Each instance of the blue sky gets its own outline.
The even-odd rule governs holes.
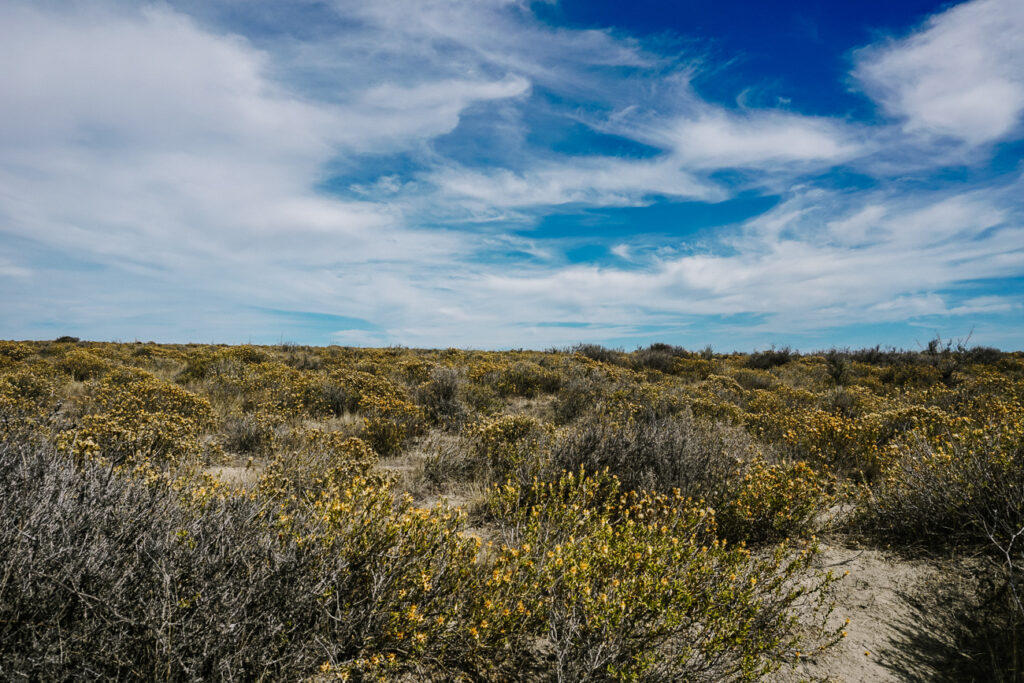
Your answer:
[[[0,337],[29,339],[71,334],[89,339],[530,348],[593,342],[630,349],[656,341],[728,351],[789,345],[803,349],[880,344],[912,348],[939,335],[1013,350],[1024,347],[1024,4],[1020,0],[809,2],[418,0],[221,0],[68,2],[7,0],[0,10]]]

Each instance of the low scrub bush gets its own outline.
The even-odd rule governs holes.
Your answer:
[[[917,363],[890,365],[880,375],[880,379],[883,383],[908,388],[928,388],[941,381],[942,376],[939,370],[933,366]]]
[[[584,470],[594,472],[607,470],[618,478],[627,490],[653,490],[667,492],[677,489],[685,496],[705,500],[717,508],[727,501],[756,451],[754,443],[742,430],[724,425],[698,420],[685,413],[674,417],[642,421],[616,422],[597,416],[568,429],[551,447],[549,468],[554,472]]]
[[[756,390],[770,390],[779,384],[779,381],[767,371],[748,368],[739,368],[731,372],[731,375],[741,387],[749,391]]]
[[[17,369],[11,372],[0,375],[0,434],[13,433],[28,423],[38,424],[46,418],[59,406],[58,383],[48,372],[40,370]]]
[[[621,492],[617,480],[607,475],[588,476],[581,471],[564,475],[556,481],[523,488],[510,484],[496,488],[488,499],[489,512],[501,525],[507,544],[499,558],[497,575],[531,587],[529,608],[550,652],[551,679],[562,681],[756,680],[794,660],[794,651],[816,652],[837,641],[840,635],[825,628],[832,575],[812,573],[813,545],[791,553],[782,547],[758,557],[740,547],[730,547],[716,538],[714,512],[675,495]],[[797,617],[797,605],[804,606],[804,623]]]
[[[558,390],[562,382],[562,376],[557,372],[532,362],[505,360],[501,361],[484,361],[471,367],[469,377],[473,382],[491,387],[502,397],[511,396],[533,397],[539,394],[549,394]]]
[[[77,382],[99,377],[110,368],[110,362],[85,349],[74,348],[68,352],[55,363],[56,368],[69,375]]]
[[[590,420],[565,431],[553,444],[546,464],[550,471],[573,471],[580,468],[590,472],[606,471],[615,475],[627,490],[675,492],[692,499],[704,501],[719,513],[720,529],[726,538],[754,543],[762,543],[791,537],[810,537],[815,530],[817,516],[832,503],[833,480],[820,466],[816,468],[804,462],[767,462],[755,441],[741,428],[696,419],[685,413],[676,417],[646,422],[617,423],[599,419]]]
[[[269,470],[257,495],[236,495],[219,488],[167,487],[158,476],[151,485],[93,461],[76,466],[70,458],[41,444],[0,442],[0,486],[11,494],[0,497],[0,606],[0,676],[11,680],[150,679],[305,680],[318,671],[387,681],[409,675],[424,679],[488,678],[490,671],[513,659],[503,635],[486,629],[501,618],[490,616],[481,586],[490,569],[478,559],[480,543],[461,535],[460,515],[446,508],[419,510],[380,479],[359,474],[372,452],[357,440],[335,444],[314,435],[307,449],[307,462],[333,454],[333,464],[312,478],[281,467]]]
[[[321,653],[316,645],[297,647],[307,635],[318,608],[317,590],[304,579],[317,566],[317,554],[277,538],[277,534],[253,522],[263,516],[255,504],[238,498],[218,502],[196,517],[180,506],[173,490],[145,485],[115,474],[111,468],[91,463],[77,469],[68,458],[41,445],[5,442],[0,447],[0,485],[8,494],[0,497],[0,575],[0,678],[33,680],[206,679],[210,678],[251,679],[269,675],[294,677],[321,660]]]
[[[99,385],[93,401],[96,410],[83,416],[78,423],[61,434],[59,440],[60,447],[78,457],[101,457],[115,464],[139,463],[147,461],[159,464],[181,464],[198,461],[204,454],[202,436],[215,424],[210,402],[174,384],[167,383],[144,371],[123,369],[115,369],[106,375]]]
[[[849,356],[849,352],[842,352],[834,349],[827,352],[825,356],[828,375],[834,385],[839,386],[844,386],[851,380],[851,362]]]
[[[423,432],[425,421],[423,412],[417,405],[405,400],[385,395],[364,395],[358,404],[358,412],[364,416],[362,435],[382,456],[390,456],[399,453],[410,439]]]
[[[280,417],[263,411],[254,413],[233,413],[224,418],[220,434],[222,447],[227,451],[246,455],[255,454],[263,455],[269,453],[273,447],[276,429],[282,422]]]
[[[771,349],[750,354],[745,361],[746,367],[759,370],[770,370],[771,368],[784,365],[799,356],[787,346],[779,349],[771,348]]]
[[[543,456],[554,433],[551,425],[532,417],[520,415],[502,415],[470,425],[464,432],[470,444],[469,454],[475,479],[488,482],[503,481],[509,478],[521,482],[529,482],[543,470]]]
[[[617,350],[609,349],[598,344],[579,344],[568,350],[571,352],[599,362],[611,364],[624,364],[626,356],[622,350]]]
[[[691,354],[683,348],[666,344],[651,344],[649,347],[635,351],[630,356],[630,361],[635,369],[645,369],[654,370],[671,375],[676,369],[678,360],[691,358]]]
[[[0,357],[7,359],[13,362],[21,362],[37,352],[32,345],[20,342],[6,341],[0,341]]]
[[[863,488],[856,524],[865,532],[882,540],[915,545],[943,545],[961,543],[979,545],[1013,546],[1012,553],[1018,553],[1016,563],[1024,568],[1024,543],[1014,539],[1024,525],[1024,425],[1014,424],[950,434],[949,438],[936,440],[915,432],[893,443],[889,449],[890,456],[877,483],[870,488]]]
[[[363,440],[338,433],[315,429],[297,432],[290,440],[291,448],[277,453],[267,464],[261,475],[258,488],[262,493],[281,499],[296,497],[307,499],[318,496],[324,489],[335,491],[344,486],[347,480],[357,477],[368,478],[378,459],[376,452]],[[377,478],[379,484],[385,479]]]
[[[833,493],[834,479],[820,469],[812,467],[804,462],[784,462],[770,464],[757,457],[743,476],[742,482],[733,499],[723,506],[719,517],[723,535],[729,538],[739,538],[755,544],[791,538],[810,538],[817,530],[819,515],[828,510],[835,499]]]
[[[713,360],[702,358],[676,358],[673,366],[672,373],[690,381],[702,381],[717,371],[717,365]]]
[[[465,380],[459,369],[447,367],[436,367],[431,370],[428,379],[415,390],[416,403],[420,405],[429,422],[449,429],[461,426],[467,415],[467,408],[461,399]]]
[[[556,424],[567,424],[594,410],[598,404],[603,402],[610,391],[609,383],[607,379],[579,369],[574,368],[566,378],[552,405],[552,410]]]

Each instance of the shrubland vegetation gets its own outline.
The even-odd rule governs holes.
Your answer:
[[[1024,620],[1024,354],[934,342],[921,352],[872,349],[803,355],[785,348],[730,356],[658,344],[629,353],[593,345],[539,352],[87,343],[66,337],[53,342],[0,342],[0,678],[9,679],[539,680],[568,681],[756,680],[826,650],[843,637],[843,615],[831,613],[835,578],[817,560],[822,535],[876,547],[990,557],[993,578],[977,619],[1016,635]],[[993,679],[1020,677],[1021,640],[1013,634],[980,660]],[[226,464],[245,471],[238,482],[214,475]]]

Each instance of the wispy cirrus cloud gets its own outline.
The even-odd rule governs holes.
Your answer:
[[[433,173],[426,179],[446,195],[491,208],[555,206],[572,203],[591,206],[626,206],[644,202],[645,197],[652,195],[710,200],[721,199],[727,196],[724,190],[685,171],[677,160],[670,157],[652,160],[633,160],[593,157],[575,157],[570,160],[540,163],[521,174],[508,170],[481,171],[462,168],[447,168]]]
[[[777,208],[737,228],[716,253],[648,254],[646,269],[575,266],[551,274],[491,275],[483,286],[521,301],[525,310],[551,310],[550,315],[572,318],[572,311],[587,311],[589,320],[600,320],[609,325],[617,321],[654,318],[642,308],[655,301],[657,311],[685,316],[758,315],[760,330],[780,335],[793,326],[820,328],[942,316],[1018,310],[1021,303],[1013,297],[971,295],[978,280],[1017,276],[1024,267],[1024,227],[1022,208],[1014,198],[1021,186],[1020,180],[1011,186],[961,194],[939,193],[909,198],[883,192],[854,197],[805,188]],[[734,333],[747,333],[745,320],[736,325]],[[834,217],[827,231],[819,227]]]

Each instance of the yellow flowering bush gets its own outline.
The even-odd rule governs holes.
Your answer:
[[[79,457],[102,457],[116,464],[148,460],[174,464],[198,460],[205,451],[200,437],[214,424],[213,411],[209,401],[178,386],[161,380],[149,373],[137,370],[114,369],[100,381],[94,400],[97,409],[82,417],[78,424],[60,434],[59,445]]]
[[[363,437],[382,455],[392,455],[398,453],[410,438],[421,433],[425,424],[425,417],[422,410],[412,402],[387,395],[375,395],[371,394],[362,396],[358,405],[359,413],[365,416],[364,420]]]
[[[42,368],[18,369],[0,374],[0,434],[5,434],[31,426],[43,429],[43,422],[58,406],[58,383],[43,367]]]
[[[32,345],[21,342],[5,341],[0,341],[0,357],[14,363],[21,362],[37,352]]]
[[[316,497],[324,490],[337,490],[354,477],[372,478],[371,470],[377,461],[377,455],[366,441],[338,433],[313,429],[300,431],[290,439],[292,448],[277,453],[267,464],[260,477],[257,489],[263,493],[283,500],[293,496],[305,498]],[[379,478],[376,483],[381,484],[386,480]]]
[[[494,489],[488,500],[489,512],[499,521],[506,544],[495,571],[496,583],[511,581],[532,586],[529,595],[540,597],[530,607],[550,648],[557,680],[755,680],[780,667],[794,649],[822,650],[838,640],[839,634],[823,627],[830,609],[828,594],[833,578],[827,573],[805,580],[816,549],[811,545],[792,552],[781,546],[759,557],[717,539],[714,512],[675,495],[629,492],[621,493],[616,478],[582,472],[564,474],[559,480],[520,488],[510,483]],[[813,619],[801,626],[795,610],[797,604],[811,604]]]
[[[816,518],[833,504],[834,496],[830,493],[835,483],[825,470],[812,467],[806,462],[786,462],[769,464],[760,458],[755,458],[743,476],[741,487],[733,499],[719,514],[724,533],[729,537],[746,539],[752,542],[776,541],[789,538],[810,538],[816,530]]]
[[[68,374],[76,381],[83,381],[100,376],[110,368],[110,362],[85,349],[74,348],[62,356],[55,364],[56,368]]]
[[[705,379],[710,375],[716,373],[717,369],[716,365],[713,361],[700,358],[676,358],[673,364],[671,374],[677,375],[690,381],[701,381]]]
[[[911,433],[890,445],[890,455],[876,485],[861,488],[856,525],[870,535],[915,544],[945,544],[958,541],[984,543],[997,535],[1010,538],[1024,522],[1024,418],[1019,414],[1011,421],[964,429],[941,438],[928,438],[925,434]]]
[[[511,476],[517,481],[530,481],[542,468],[542,452],[554,434],[552,426],[532,417],[521,415],[499,415],[467,426],[463,433],[470,444],[470,457],[475,476],[490,481],[501,480]]]
[[[518,396],[531,397],[541,393],[551,393],[557,391],[563,379],[560,374],[537,363],[523,360],[513,361],[506,358],[499,361],[486,360],[471,366],[468,375],[470,380],[476,383],[492,387],[501,396]]]
[[[689,406],[694,415],[716,421],[724,421],[736,424],[742,423],[744,411],[749,395],[735,379],[722,375],[713,374],[697,385],[687,388],[686,393],[689,399]]]

